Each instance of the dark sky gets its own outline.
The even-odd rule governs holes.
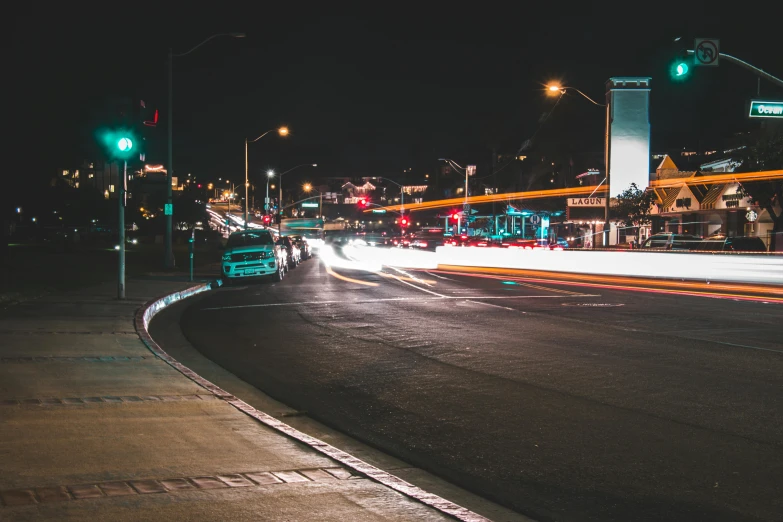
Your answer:
[[[603,102],[605,81],[612,76],[652,76],[651,118],[654,150],[672,146],[691,147],[752,127],[744,112],[745,101],[756,92],[756,77],[727,62],[714,69],[700,68],[686,84],[672,84],[667,73],[677,35],[690,46],[695,36],[720,37],[721,50],[783,77],[783,47],[777,35],[739,14],[688,12],[625,2],[615,9],[605,2],[594,12],[575,12],[562,3],[515,9],[493,7],[487,2],[474,2],[463,12],[444,2],[442,9],[422,8],[425,4],[378,4],[366,12],[331,7],[327,10],[296,2],[281,10],[264,1],[232,12],[198,10],[197,3],[184,4],[173,14],[128,3],[131,15],[121,15],[117,4],[104,14],[35,6],[15,15],[5,81],[11,88],[9,121],[13,142],[5,175],[33,180],[87,158],[91,141],[93,107],[108,95],[136,95],[160,109],[161,124],[149,137],[147,162],[164,163],[166,140],[166,53],[169,46],[182,53],[216,32],[242,31],[246,39],[217,38],[191,54],[174,60],[174,162],[176,174],[241,179],[244,175],[244,141],[281,124],[289,125],[293,135],[284,140],[271,135],[250,146],[250,173],[273,167],[284,170],[300,163],[319,163],[318,170],[301,176],[399,175],[406,167],[425,173],[444,155],[465,164],[488,162],[492,145],[511,154],[536,131],[539,116],[553,105],[541,86],[555,78]],[[571,93],[562,100],[540,137],[574,150],[602,152],[605,111]],[[783,97],[782,91],[762,81],[762,95]]]

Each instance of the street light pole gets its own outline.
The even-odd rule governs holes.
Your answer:
[[[220,36],[229,36],[235,38],[244,38],[246,33],[219,33],[211,36],[184,53],[174,54],[170,46],[168,50],[168,124],[167,170],[167,178],[166,201],[167,207],[171,213],[165,215],[165,243],[164,266],[167,268],[174,268],[175,264],[173,253],[172,245],[173,191],[172,187],[173,181],[173,146],[172,142],[173,126],[173,59],[176,57],[181,57],[191,53],[209,41]]]
[[[172,244],[172,220],[173,208],[172,204],[173,198],[172,188],[173,178],[173,146],[172,142],[173,126],[173,90],[172,86],[173,56],[172,48],[168,48],[168,126],[167,169],[166,208],[171,210],[171,214],[164,212],[165,216],[165,243],[164,266],[167,268],[174,268],[175,264],[173,255]]]
[[[287,136],[289,132],[288,127],[282,127],[275,129],[271,129],[265,132],[256,138],[252,140],[245,139],[245,195],[244,218],[244,229],[247,230],[248,226],[248,188],[249,184],[248,177],[248,143],[256,142],[271,132],[276,130],[280,136]]]
[[[282,199],[283,195],[282,188],[282,176],[300,167],[304,166],[308,166],[317,167],[317,164],[300,164],[284,172],[279,175],[279,210],[281,220],[282,216],[283,203]]]

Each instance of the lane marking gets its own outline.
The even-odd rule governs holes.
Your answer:
[[[352,278],[347,277],[336,273],[328,266],[326,266],[326,272],[330,275],[338,279],[348,282],[369,286],[374,286],[372,287],[378,286],[378,283],[364,281]]]
[[[688,337],[680,337],[684,339],[696,340],[704,342],[713,343],[724,345],[751,349],[779,353],[783,354],[783,350],[778,350],[767,348],[760,347],[727,342],[707,339]]]
[[[448,300],[467,300],[471,299],[482,300],[523,299],[562,299],[575,296],[553,295],[507,296],[443,296],[425,289],[418,288],[421,290],[436,295],[436,298],[418,297],[407,297],[385,298],[369,299],[350,301],[338,300],[315,301],[280,303],[262,303],[243,305],[237,305],[201,308],[200,310],[205,311],[236,309],[309,305],[332,304],[361,304],[387,302],[402,301],[422,302]],[[601,297],[597,294],[579,294],[579,297]],[[413,284],[402,282],[415,287]]]
[[[409,278],[415,281],[423,284],[427,286],[432,286],[426,281],[417,277],[414,275],[404,270],[391,266],[389,267],[399,273],[404,274],[405,277],[393,276],[392,274],[388,274],[400,280],[409,280]],[[437,282],[431,281],[434,285]]]
[[[473,303],[474,304],[478,304],[492,307],[499,308],[511,311],[517,311],[522,313],[526,313],[527,312],[517,310],[513,308],[494,304],[477,301],[468,300],[467,302]]]
[[[454,279],[438,275],[428,271],[424,271],[429,275],[430,275],[439,279],[451,281],[457,281]]]
[[[395,279],[404,284],[416,289],[439,297],[444,299],[448,297],[444,295],[418,286],[409,282],[405,281],[398,277],[390,274],[390,276]],[[398,270],[403,273],[406,272]]]
[[[397,278],[408,281],[413,282],[420,282],[428,285],[433,285],[437,284],[437,281],[430,280],[426,280],[413,277],[407,278],[409,277],[401,277],[390,274],[383,272],[379,272],[378,274],[384,277],[389,278]]]

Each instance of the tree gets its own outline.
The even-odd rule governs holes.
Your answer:
[[[623,227],[630,227],[635,228],[635,233],[638,241],[639,237],[639,227],[651,224],[651,214],[652,206],[655,201],[655,194],[651,191],[640,190],[634,182],[627,189],[617,196],[617,204],[611,208],[611,217],[619,221]]]
[[[743,183],[742,189],[750,197],[752,202],[767,211],[773,223],[772,236],[770,247],[770,251],[776,251],[776,239],[783,231],[783,179],[768,181]],[[742,170],[749,171],[762,171],[783,169],[783,130],[776,133],[764,136],[749,147]]]

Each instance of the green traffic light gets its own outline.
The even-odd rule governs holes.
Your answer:
[[[687,74],[689,69],[688,65],[684,63],[678,63],[676,67],[676,75],[679,76],[683,76]]]
[[[133,143],[131,139],[127,137],[123,137],[118,140],[117,145],[118,149],[123,152],[125,152],[130,151],[133,147]]]

